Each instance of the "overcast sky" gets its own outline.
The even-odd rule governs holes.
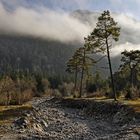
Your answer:
[[[109,10],[113,13],[119,13],[114,17],[116,21],[117,20],[122,31],[121,34],[121,43],[117,44],[115,49],[113,49],[113,54],[116,55],[125,49],[131,50],[132,49],[140,49],[140,0],[0,0],[0,32],[13,33],[18,33],[26,35],[39,36],[39,37],[48,38],[61,41],[63,42],[67,42],[71,41],[78,40],[82,42],[84,37],[88,35],[92,31],[93,27],[91,27],[80,21],[69,16],[69,13],[73,11],[78,9],[89,10],[93,12],[101,12],[104,10]],[[93,22],[97,21],[93,18]]]
[[[36,9],[40,7],[41,6],[49,8],[55,10],[62,10],[62,9],[66,11],[70,11],[78,9],[83,9],[95,11],[102,11],[106,9],[108,9],[112,11],[113,12],[124,13],[133,16],[138,19],[140,19],[140,0],[0,0],[7,8],[13,9],[19,6],[23,6],[29,8],[36,8]]]

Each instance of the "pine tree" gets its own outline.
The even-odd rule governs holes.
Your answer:
[[[135,87],[134,86],[134,82],[138,81],[137,80],[136,77],[139,69],[140,57],[140,51],[138,50],[137,50],[133,51],[135,50],[127,51],[126,50],[120,54],[122,54],[122,56],[121,60],[123,64],[120,65],[120,69],[122,72],[124,68],[125,69],[127,67],[129,68],[130,72],[130,78],[131,88]]]
[[[113,74],[110,55],[110,50],[112,46],[112,41],[118,41],[120,33],[120,29],[117,25],[117,21],[116,23],[113,18],[110,16],[110,12],[107,10],[108,11],[104,11],[98,19],[98,21],[95,28],[92,33],[88,36],[87,41],[88,42],[89,42],[92,47],[97,49],[98,47],[99,53],[101,50],[104,54],[106,50],[108,61],[110,72],[112,87],[114,98],[114,100],[117,100],[116,97],[115,85],[114,84]]]
[[[74,73],[74,93],[77,89],[77,83],[78,73],[80,70],[80,63],[81,55],[79,51],[79,49],[77,50],[76,51],[72,57],[72,59],[71,57],[67,63],[67,67],[66,71],[69,73],[73,73],[72,74]]]
[[[83,80],[86,73],[86,77],[88,78],[90,74],[89,75],[89,71],[90,67],[94,64],[92,63],[96,63],[94,59],[93,59],[89,56],[90,52],[86,44],[84,45],[86,46],[77,49],[72,58],[71,57],[67,63],[67,67],[66,71],[75,75],[74,78],[75,76],[74,80],[75,78],[74,83],[74,92],[77,88],[77,83],[78,77],[78,73],[80,73],[80,86],[79,93],[78,97],[80,98],[82,94],[83,84]]]
[[[90,75],[89,71],[90,73],[90,67],[93,66],[93,62],[95,65],[96,61],[92,58],[91,59],[90,53],[91,55],[90,49],[87,47],[90,47],[86,44],[83,46],[85,47],[79,48],[79,52],[81,52],[80,65],[81,71],[80,86],[79,97],[83,96],[82,95],[83,84],[83,80],[85,75],[87,79],[85,80],[88,80]]]

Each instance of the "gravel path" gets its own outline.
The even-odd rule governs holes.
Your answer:
[[[111,118],[106,119],[102,118],[97,115],[91,117],[86,114],[85,113],[84,109],[80,109],[70,108],[62,106],[61,101],[62,100],[43,98],[37,98],[39,99],[34,99],[32,102],[33,107],[33,111],[27,112],[25,113],[25,117],[17,119],[12,127],[12,130],[16,133],[11,135],[10,136],[11,140],[12,140],[12,136],[15,140],[21,139],[26,140],[139,140],[140,138],[139,132],[139,128],[137,123],[134,123],[130,125],[126,124],[121,125],[117,125],[110,120]],[[5,136],[0,139],[2,140],[8,140],[9,139],[9,135],[5,135]]]

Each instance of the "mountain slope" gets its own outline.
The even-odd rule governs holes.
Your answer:
[[[77,45],[70,44],[66,44],[55,41],[38,39],[38,38],[25,37],[21,36],[17,37],[18,36],[13,36],[1,35],[0,38],[0,70],[1,72],[6,71],[11,69],[15,70],[18,69],[26,70],[32,72],[46,72],[49,74],[60,74],[64,72],[65,70],[65,64],[66,62],[73,53]]]
[[[47,39],[45,40],[33,37],[26,36],[12,35],[0,35],[0,72],[4,72],[11,69],[15,70],[19,69],[26,70],[32,72],[44,72],[50,74],[48,75],[53,75],[64,74],[65,72],[65,65],[68,60],[72,55],[75,49],[82,46],[82,44],[74,41],[71,44],[70,42],[62,43],[61,42]],[[135,43],[136,44],[140,42],[137,40],[137,36],[133,36],[129,33],[127,33],[132,31],[130,30],[126,30],[130,27],[123,26],[121,30],[121,33],[120,40],[115,47],[117,51],[112,52],[111,57],[112,55],[112,61],[113,71],[117,70],[120,64],[120,53],[114,56],[113,55],[114,52],[120,51],[119,49],[120,45],[124,47],[125,50],[125,44],[128,40],[133,45],[134,41]],[[100,13],[88,11],[89,10],[77,10],[70,13],[70,16],[76,19],[82,23],[86,25],[91,27],[91,31],[93,30],[97,21],[97,19],[100,14]],[[104,67],[107,67],[107,61],[108,60],[104,59],[98,65],[94,67],[94,70],[101,70],[103,74],[107,76],[109,73],[108,74],[108,69],[104,69]],[[118,15],[113,13],[113,17],[117,17]],[[121,25],[122,27],[122,22]]]

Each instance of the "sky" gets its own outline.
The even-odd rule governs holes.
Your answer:
[[[140,0],[0,0],[6,7],[7,8],[11,9],[15,9],[16,7],[23,6],[29,8],[39,9],[39,7],[46,7],[50,9],[56,10],[60,10],[71,11],[78,9],[84,9],[94,11],[102,11],[107,9],[112,11],[113,12],[124,13],[128,15],[134,16],[135,18],[140,19]]]
[[[114,18],[118,23],[121,28],[121,37],[120,42],[116,44],[116,45],[112,50],[112,54],[115,56],[125,49],[131,50],[132,49],[140,49],[140,0],[0,0],[0,33],[13,34],[19,34],[35,36],[47,39],[51,39],[56,40],[63,42],[71,42],[78,41],[83,43],[83,38],[90,34],[95,26],[91,26],[75,18],[70,16],[70,13],[75,10],[79,9],[92,11],[94,15],[94,13],[98,12],[100,13],[105,10],[110,10]],[[97,22],[97,18],[96,20],[95,17],[92,17],[93,25]]]

